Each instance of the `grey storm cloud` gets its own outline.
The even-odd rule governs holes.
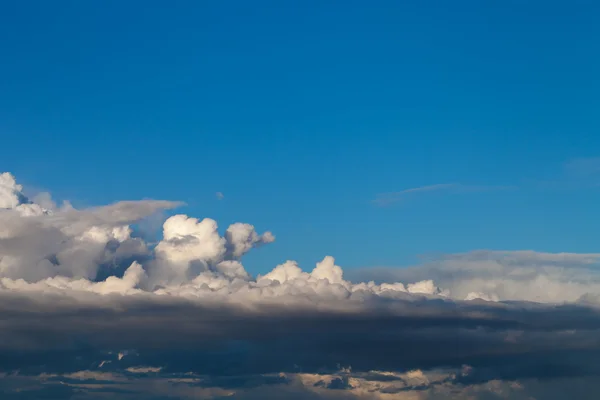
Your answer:
[[[504,364],[510,360],[527,359],[533,372],[552,358],[560,366],[564,352],[584,354],[600,350],[600,314],[594,309],[574,305],[548,306],[513,303],[458,302],[424,297],[415,299],[374,299],[354,308],[334,309],[266,304],[245,309],[236,305],[212,304],[168,297],[137,295],[128,296],[85,293],[77,298],[46,294],[3,294],[0,298],[0,368],[7,370],[47,367],[66,368],[79,358],[84,363],[100,362],[103,353],[134,348],[138,358],[147,364],[164,366],[164,371],[223,375],[230,374],[272,373],[300,368],[313,372],[339,364],[350,365],[358,371],[424,369],[444,365],[459,367],[464,364],[485,367]]]

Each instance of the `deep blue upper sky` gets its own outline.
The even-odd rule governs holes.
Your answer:
[[[287,259],[297,259],[307,269],[326,254],[334,255],[341,266],[407,265],[424,253],[465,251],[479,248],[585,252],[598,251],[600,160],[576,161],[600,155],[600,3],[595,1],[342,1],[58,1],[4,2],[0,7],[0,170],[12,171],[23,184],[48,191],[81,207],[125,199],[160,198],[187,201],[181,211],[197,217],[215,217],[222,227],[239,220],[275,232],[278,242],[250,255],[246,263],[251,272],[262,272]],[[437,184],[461,184],[461,188],[413,191],[385,208],[372,203],[378,194]]]

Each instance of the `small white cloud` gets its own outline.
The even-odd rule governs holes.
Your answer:
[[[216,192],[216,196],[218,200],[220,200],[224,199],[224,194],[221,192]]]
[[[130,367],[125,370],[129,372],[136,374],[159,373],[162,369],[162,367],[154,367],[142,366],[140,367]]]

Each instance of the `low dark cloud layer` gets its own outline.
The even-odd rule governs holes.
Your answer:
[[[429,369],[444,366],[458,367],[465,364],[491,372],[489,378],[503,378],[508,368],[517,377],[567,376],[598,372],[589,365],[588,355],[600,349],[600,314],[594,309],[575,305],[547,306],[523,303],[477,303],[423,298],[409,301],[397,300],[368,302],[356,308],[344,310],[291,307],[273,304],[255,305],[251,310],[234,305],[214,304],[157,296],[104,296],[86,293],[79,298],[45,294],[1,293],[0,298],[0,370],[7,372],[18,370],[36,372],[53,371],[70,372],[100,364],[108,354],[128,350],[132,354],[120,360],[119,366],[134,366],[127,363],[157,365],[170,372],[191,372],[213,376],[294,372],[315,372],[341,365],[351,366],[355,371]]]

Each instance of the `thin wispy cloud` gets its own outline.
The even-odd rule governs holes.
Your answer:
[[[537,189],[548,190],[578,190],[595,188],[600,186],[600,157],[577,157],[566,161],[562,164],[559,171],[553,176],[546,180],[530,180],[527,186]]]
[[[373,203],[379,206],[388,206],[402,201],[411,196],[417,195],[421,193],[444,192],[456,193],[489,191],[498,190],[506,190],[515,189],[516,187],[512,186],[490,185],[468,185],[456,183],[444,183],[440,184],[436,184],[410,188],[395,192],[379,193],[373,201]]]
[[[436,184],[417,187],[405,189],[400,191],[394,192],[379,193],[373,201],[373,203],[379,206],[387,206],[398,202],[404,199],[408,195],[424,192],[444,191],[450,189],[455,188],[459,185],[452,183],[446,183],[442,184]]]
[[[456,183],[442,183],[404,189],[399,191],[378,193],[372,203],[381,207],[394,205],[415,196],[430,194],[439,194],[494,191],[513,190],[519,189],[528,190],[571,190],[595,188],[600,186],[600,157],[577,157],[564,162],[557,173],[550,180],[527,179],[515,185],[475,185]]]
[[[224,195],[222,192],[216,192],[216,197],[219,201],[220,200],[224,199],[225,196]]]
[[[442,183],[409,188],[393,192],[378,193],[372,203],[378,206],[383,207],[399,203],[411,197],[428,194],[439,194],[494,191],[525,189],[542,190],[546,189],[565,190],[572,190],[600,187],[600,157],[577,157],[564,162],[555,176],[548,180],[527,179],[515,185],[476,185],[456,183]]]
[[[455,188],[460,185],[452,183],[447,183],[449,184],[438,184],[419,187],[406,189],[396,193],[398,194],[402,194],[420,192],[431,191],[447,189],[451,188]]]
[[[564,169],[565,173],[571,177],[575,177],[582,178],[596,176],[600,175],[600,157],[584,157],[580,158],[576,158],[568,161],[564,164]]]

